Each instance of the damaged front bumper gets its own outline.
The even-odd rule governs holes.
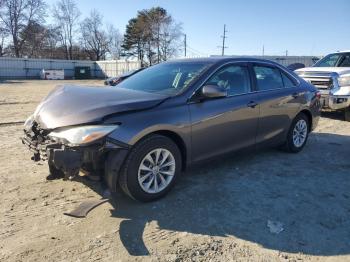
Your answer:
[[[21,139],[23,144],[26,145],[33,154],[31,159],[36,162],[41,161],[47,161],[50,166],[54,166],[54,168],[63,172],[66,177],[73,177],[78,174],[81,169],[89,173],[96,173],[99,175],[103,175],[106,158],[109,152],[120,152],[124,159],[128,151],[128,146],[113,139],[106,137],[97,141],[92,144],[81,146],[72,146],[50,139],[44,131],[34,127],[32,132],[24,130],[24,135]]]

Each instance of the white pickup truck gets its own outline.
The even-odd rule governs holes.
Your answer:
[[[350,121],[350,50],[348,51],[343,51],[330,54],[326,56],[313,65],[312,67],[302,68],[295,71],[298,75],[315,86],[321,92],[321,100],[324,108],[328,108],[334,110],[344,110],[345,121]]]

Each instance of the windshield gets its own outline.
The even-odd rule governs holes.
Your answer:
[[[350,67],[350,54],[348,53],[340,53],[336,54],[331,54],[326,56],[320,60],[316,63],[315,63],[314,67]]]
[[[202,73],[210,64],[206,62],[173,62],[171,63],[164,63],[152,66],[126,79],[118,85],[118,88],[122,88],[142,91],[154,93],[162,93],[166,94],[175,95],[179,93],[183,90],[188,87],[192,80]]]

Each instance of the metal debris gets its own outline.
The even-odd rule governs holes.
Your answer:
[[[108,199],[102,199],[98,200],[88,200],[81,203],[77,208],[70,212],[64,213],[64,215],[70,216],[78,218],[82,218],[86,217],[89,212],[96,207],[110,200]]]

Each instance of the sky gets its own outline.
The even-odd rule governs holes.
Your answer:
[[[150,0],[76,0],[83,17],[87,17],[92,9],[98,10],[104,16],[104,22],[112,24],[123,34],[128,20],[136,16],[138,10],[147,9],[157,6],[165,8],[178,23],[182,23],[183,31],[187,36],[188,50],[188,55],[217,55],[221,54],[222,37],[224,24],[226,24],[227,34],[225,55],[261,55],[264,45],[265,55],[285,55],[288,49],[288,55],[324,55],[331,52],[350,49],[350,0],[250,0]],[[48,0],[47,4],[53,4],[55,0]]]

